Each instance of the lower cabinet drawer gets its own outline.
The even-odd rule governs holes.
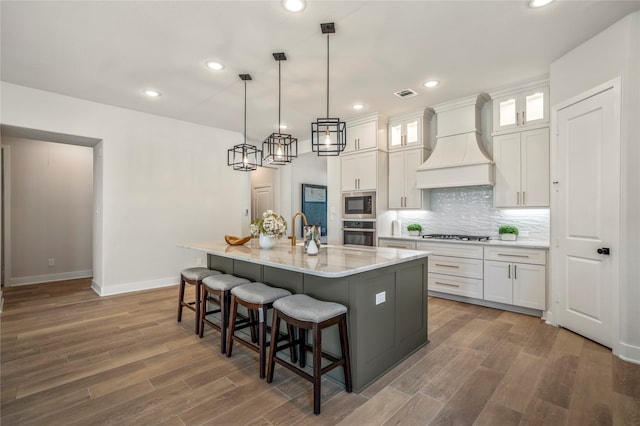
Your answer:
[[[483,298],[483,279],[468,278],[434,273],[428,273],[428,289],[434,291],[481,299]]]
[[[429,256],[428,263],[429,272],[448,275],[462,276],[463,277],[481,279],[483,278],[483,261],[479,259],[472,259],[443,256]]]

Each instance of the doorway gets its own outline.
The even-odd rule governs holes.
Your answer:
[[[557,324],[610,348],[617,340],[619,279],[620,203],[620,83],[619,79],[597,87],[554,109],[556,119],[555,158],[552,205],[552,280],[556,305]]]
[[[3,141],[2,182],[3,183],[1,240],[2,244],[2,286],[22,285],[87,277],[91,277],[95,269],[95,238],[94,231],[101,221],[101,215],[92,215],[98,200],[95,192],[96,184],[101,185],[101,166],[96,174],[96,161],[95,148],[101,140],[32,129],[1,125]]]

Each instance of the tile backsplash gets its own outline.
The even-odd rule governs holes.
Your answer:
[[[548,240],[550,235],[550,216],[548,208],[528,209],[497,209],[493,207],[493,188],[489,186],[468,187],[437,189],[430,189],[431,205],[431,210],[411,211],[397,211],[397,218],[402,221],[402,235],[409,235],[405,227],[412,222],[422,225],[422,234],[442,233],[478,235],[488,235],[494,238],[498,238],[498,229],[500,225],[511,224],[517,226],[521,233],[520,239],[527,238],[533,240]],[[523,235],[523,231],[529,233],[528,237]]]

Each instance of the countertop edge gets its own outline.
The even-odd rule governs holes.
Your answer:
[[[384,236],[378,235],[378,240],[382,239],[406,241],[435,243],[438,244],[442,243],[463,244],[467,244],[487,246],[501,246],[510,247],[529,248],[550,249],[550,244],[548,241],[532,240],[527,240],[505,241],[492,239],[488,241],[466,241],[452,240],[430,239],[425,239],[421,237],[403,236]]]

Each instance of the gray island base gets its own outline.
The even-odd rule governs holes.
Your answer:
[[[348,307],[348,326],[354,391],[359,392],[411,354],[427,343],[427,257],[429,252],[389,248],[374,248],[350,246],[322,246],[317,256],[306,255],[302,246],[291,246],[283,240],[270,250],[261,250],[256,239],[243,246],[230,246],[223,243],[192,243],[179,245],[181,247],[206,252],[208,256],[208,267],[227,273],[287,289],[293,293],[305,294],[318,299],[340,303]],[[336,355],[340,354],[337,326],[322,331],[322,350]],[[342,369],[335,369],[327,375],[343,384]]]

